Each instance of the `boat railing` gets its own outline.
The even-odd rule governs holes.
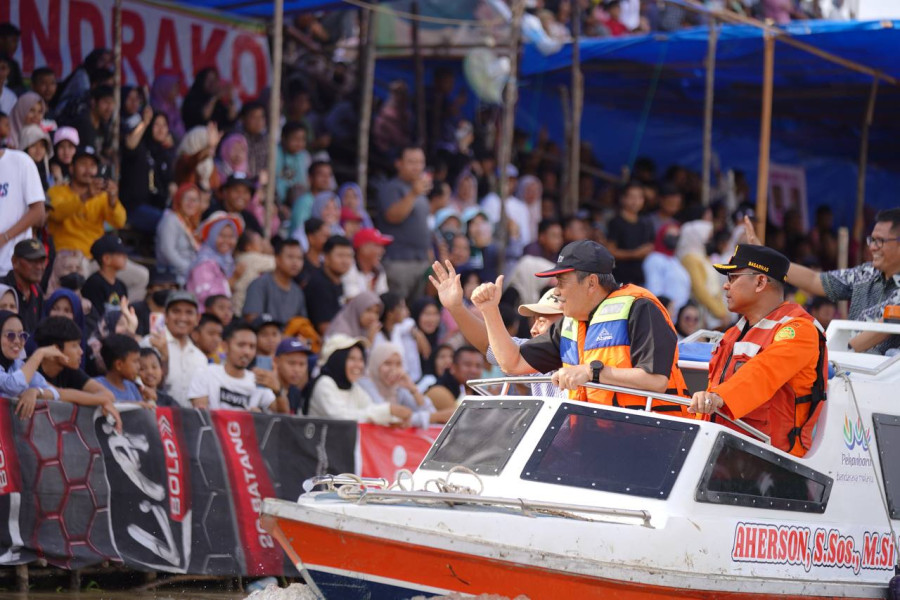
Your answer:
[[[846,320],[832,320],[829,325],[827,331],[827,347],[830,352],[847,352],[849,345],[850,339],[859,333],[864,331],[896,335],[900,335],[900,324],[876,322],[869,322]],[[873,366],[868,366],[849,361],[831,360],[840,370],[871,376],[877,376],[900,361],[900,352],[891,356],[883,356],[881,361]],[[859,355],[863,358],[878,358],[878,355]]]
[[[512,385],[519,384],[552,383],[552,378],[548,376],[512,376],[508,377],[469,380],[467,385],[481,395],[486,396],[492,395],[507,396]],[[581,387],[602,390],[625,394],[646,397],[645,411],[651,411],[654,400],[660,400],[684,406],[690,406],[691,399],[679,396],[606,384],[593,383],[587,382]],[[749,435],[767,444],[771,444],[771,438],[759,430],[738,419],[733,419],[717,410],[714,415],[728,422]],[[497,385],[501,386],[500,394],[493,394],[486,388]]]
[[[724,335],[724,333],[717,331],[705,329],[700,329],[681,340],[680,343],[709,342],[714,343],[720,340]]]
[[[410,502],[424,504],[477,505],[502,507],[520,510],[524,514],[548,514],[563,517],[585,519],[579,515],[584,513],[622,519],[634,519],[647,528],[651,526],[651,515],[649,510],[617,508],[543,501],[530,499],[487,496],[472,494],[406,490],[356,489],[341,490],[340,497],[360,504]]]

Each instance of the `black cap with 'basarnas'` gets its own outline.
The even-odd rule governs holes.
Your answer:
[[[759,245],[742,244],[737,246],[733,255],[728,264],[715,264],[714,268],[719,272],[726,275],[738,269],[751,269],[763,274],[779,282],[787,281],[787,274],[790,264],[789,259],[777,251],[768,247]]]
[[[538,277],[552,277],[566,272],[579,271],[598,274],[611,274],[615,263],[613,256],[604,246],[589,240],[580,240],[568,244],[562,248],[558,258],[556,267],[550,270],[534,274]]]

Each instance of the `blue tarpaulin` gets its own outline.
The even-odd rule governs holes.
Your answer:
[[[637,155],[653,157],[661,168],[675,163],[699,170],[701,164],[705,69],[708,29],[703,27],[673,33],[585,40],[580,45],[585,83],[585,101],[581,135],[610,172],[632,162]],[[810,212],[821,203],[834,206],[839,223],[851,224],[855,197],[860,134],[873,77],[856,72],[782,43],[776,43],[771,162],[806,168]],[[763,55],[762,31],[751,26],[721,26],[717,49],[713,149],[723,167],[744,170],[751,184],[756,178],[760,120]],[[900,78],[900,21],[839,23],[810,21],[790,24],[785,30],[802,42]],[[571,44],[554,55],[544,56],[532,48],[526,48],[521,70],[521,94],[516,126],[535,134],[542,126],[560,140],[564,126],[558,86],[570,84]],[[897,86],[881,83],[870,134],[867,203],[880,208],[898,205],[896,191],[900,186],[900,92]]]

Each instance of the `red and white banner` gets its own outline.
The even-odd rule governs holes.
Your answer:
[[[122,0],[122,45],[123,77],[128,84],[149,85],[159,74],[174,74],[181,77],[185,91],[196,73],[206,67],[216,67],[222,79],[233,82],[241,101],[257,97],[268,84],[270,69],[268,42],[263,24],[252,21],[245,21],[162,3],[132,0]],[[113,0],[0,0],[0,22],[13,22],[22,32],[17,58],[26,77],[37,67],[51,66],[60,77],[70,74],[94,48],[113,47]]]
[[[219,438],[232,486],[232,494],[238,526],[246,555],[246,568],[249,575],[264,575],[281,572],[282,552],[272,537],[260,524],[260,511],[263,498],[275,497],[274,489],[262,459],[256,435],[252,413],[233,411],[212,411],[211,416]]]
[[[420,429],[398,429],[369,424],[359,424],[359,440],[361,455],[361,476],[366,477],[382,477],[390,481],[395,481],[397,471],[404,469],[414,471],[424,458],[442,430],[442,425],[433,426],[426,430]]]

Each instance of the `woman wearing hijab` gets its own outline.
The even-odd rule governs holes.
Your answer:
[[[319,218],[329,226],[331,235],[344,235],[344,231],[340,225],[341,202],[339,196],[332,191],[324,191],[316,194],[313,201],[311,212],[311,216]]]
[[[408,421],[411,415],[410,409],[402,405],[389,403],[375,404],[359,383],[365,372],[366,365],[363,339],[338,334],[325,341],[319,360],[324,363],[319,376],[313,383],[308,411],[308,416],[313,417],[352,420],[362,423],[370,422],[381,425],[398,425]]]
[[[654,243],[654,251],[644,260],[643,267],[646,288],[658,297],[663,296],[669,297],[674,304],[675,312],[690,300],[691,290],[691,277],[675,253],[679,241],[680,227],[677,223],[669,223],[658,230]]]
[[[334,335],[343,335],[355,338],[364,338],[372,342],[379,328],[378,326],[382,305],[380,298],[372,292],[364,291],[358,294],[341,309],[330,323],[325,335],[326,340]]]
[[[38,349],[26,360],[20,358],[29,335],[23,328],[22,322],[16,314],[8,311],[0,311],[0,396],[8,398],[19,398],[16,408],[17,415],[22,418],[30,418],[33,413],[35,401],[39,399],[50,400],[58,400],[59,396],[55,389],[47,383],[38,370],[42,361],[47,358],[59,358],[65,363],[68,359],[58,347],[51,346]]]
[[[360,380],[359,385],[364,389],[375,404],[385,404],[398,405],[408,408],[412,413],[409,425],[420,428],[427,428],[431,422],[446,422],[446,420],[433,420],[435,409],[430,399],[421,392],[404,369],[400,349],[395,343],[383,342],[374,346],[370,354],[366,377]]]
[[[707,254],[706,245],[713,233],[713,223],[702,218],[685,223],[682,227],[679,241],[675,253],[690,276],[692,295],[700,306],[703,320],[706,327],[715,328],[725,323],[729,313],[724,302],[722,292],[722,278],[714,268]]]
[[[364,197],[361,189],[359,185],[352,182],[342,184],[338,190],[338,195],[340,202],[342,208],[349,208],[362,219],[362,228],[374,228],[373,222],[363,202]]]
[[[149,119],[140,123],[145,123],[143,134],[136,140],[130,137],[122,146],[123,155],[120,184],[122,190],[128,190],[128,194],[123,194],[122,201],[127,211],[129,224],[134,228],[145,233],[154,233],[161,218],[169,197],[169,187],[173,174],[174,144],[169,129],[167,117],[161,113],[152,114],[148,113]]]
[[[229,176],[235,173],[247,173],[249,168],[249,146],[247,140],[243,134],[239,133],[232,133],[226,135],[219,146],[218,155],[216,162],[217,170],[221,181],[225,181]]]
[[[166,116],[173,139],[177,143],[185,135],[185,128],[177,102],[180,91],[180,78],[172,74],[160,74],[154,81],[150,93],[150,105],[157,113],[161,113]]]
[[[188,183],[180,186],[173,197],[171,207],[165,210],[156,230],[156,253],[158,269],[174,273],[178,282],[182,285],[186,279],[191,265],[196,258],[199,248],[199,244],[194,234],[198,226],[202,208],[200,190],[193,184]]]
[[[441,334],[441,312],[439,303],[432,297],[423,297],[415,300],[410,307],[410,315],[421,335],[421,340],[417,335],[421,371],[424,376],[435,374],[435,356],[439,347]]]
[[[469,208],[478,204],[478,179],[470,170],[466,169],[458,176],[453,192],[452,202],[460,213]]]
[[[45,104],[42,98],[35,92],[26,92],[20,96],[9,116],[10,120],[10,133],[7,139],[7,146],[10,148],[24,150],[20,142],[19,138],[23,129],[28,125],[35,125],[40,126],[46,110]]]
[[[19,304],[17,292],[10,286],[4,284],[0,284],[0,311],[9,311],[17,314],[19,310]]]
[[[217,211],[210,216],[201,228],[201,236],[202,244],[195,259],[189,268],[186,289],[194,294],[201,306],[209,296],[218,295],[231,296],[231,287],[240,274],[236,269],[233,253],[239,237],[243,230],[242,224],[235,218],[221,211]]]
[[[37,167],[43,188],[45,192],[55,183],[50,176],[50,168],[49,159],[53,157],[53,149],[50,137],[39,125],[34,125],[28,124],[19,132],[19,143],[21,150],[26,152],[32,159]]]
[[[193,84],[185,97],[181,112],[184,123],[187,129],[213,122],[223,131],[229,128],[236,118],[236,111],[230,97],[230,87],[222,85],[218,74],[215,68],[208,67],[197,73]]]

